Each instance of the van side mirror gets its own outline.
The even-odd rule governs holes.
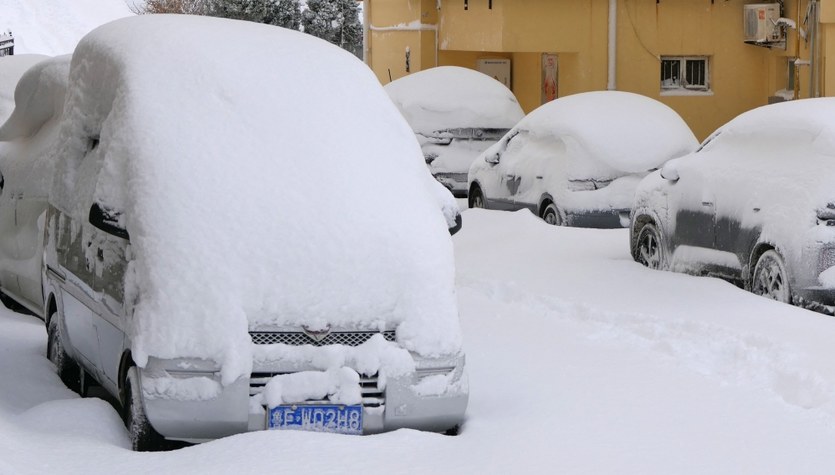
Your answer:
[[[448,228],[449,230],[450,235],[454,235],[456,233],[461,229],[462,225],[462,218],[460,213],[456,215],[455,220],[455,225],[452,227]]]
[[[126,229],[125,229],[118,224],[118,219],[121,213],[103,207],[98,203],[94,203],[90,209],[89,218],[90,224],[103,231],[114,236],[127,240],[129,240],[129,235]]]
[[[489,154],[485,156],[485,162],[489,163],[494,165],[499,163],[500,161],[500,153],[496,152],[498,153],[493,154]]]

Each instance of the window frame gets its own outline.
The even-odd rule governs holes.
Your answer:
[[[710,71],[710,56],[689,55],[681,56],[666,55],[660,57],[660,66],[661,64],[659,79],[661,93],[667,95],[708,95],[712,94]],[[686,81],[688,62],[699,62],[703,63],[704,77],[703,83],[695,84],[687,84]],[[665,63],[670,62],[678,62],[678,84],[671,86],[665,86],[664,81]]]

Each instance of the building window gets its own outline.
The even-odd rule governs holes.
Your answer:
[[[663,56],[661,59],[661,75],[660,79],[662,92],[667,93],[710,92],[709,61],[708,57],[700,56],[685,57]]]

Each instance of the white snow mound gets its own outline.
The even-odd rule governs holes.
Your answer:
[[[421,71],[398,79],[385,86],[386,91],[415,131],[426,134],[439,130],[464,127],[509,129],[525,115],[512,92],[500,82],[478,71],[456,66],[442,66]]]
[[[600,161],[617,170],[628,173],[641,173],[660,166],[667,160],[681,156],[694,150],[698,145],[697,139],[681,117],[672,109],[659,101],[633,93],[614,91],[596,91],[562,97],[541,106],[526,116],[519,124],[517,128],[559,137],[572,137],[586,155]]]

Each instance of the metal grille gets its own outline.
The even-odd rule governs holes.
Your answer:
[[[385,401],[385,395],[383,390],[379,388],[377,375],[367,376],[360,374],[360,384],[363,407],[378,407],[384,405]],[[251,374],[250,385],[250,396],[260,394],[271,378],[280,374],[290,374],[288,373],[277,373],[261,372]],[[331,404],[331,402],[326,400],[307,400],[304,404]]]
[[[382,334],[387,341],[395,341],[395,331],[373,332],[375,331],[360,331],[356,332],[334,332],[327,335],[323,340],[318,342],[303,332],[250,332],[251,338],[253,343],[258,345],[277,344],[284,344],[294,346],[307,345],[320,346],[333,345],[358,346],[366,342],[373,336],[377,334]]]

